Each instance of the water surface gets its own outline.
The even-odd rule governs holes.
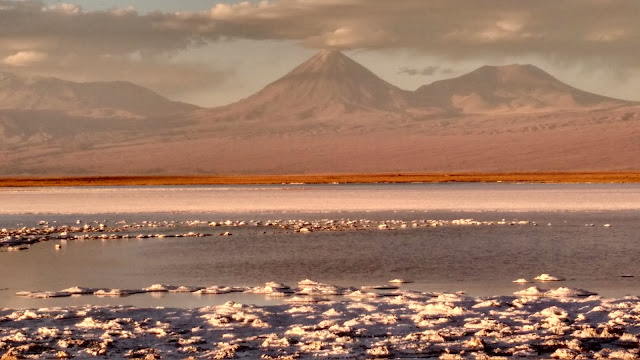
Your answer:
[[[640,263],[636,261],[640,248],[640,187],[636,185],[425,184],[346,185],[251,187],[189,187],[73,188],[0,191],[4,212],[0,217],[2,227],[36,226],[39,220],[68,224],[99,221],[111,226],[117,221],[140,222],[144,220],[177,221],[198,219],[204,221],[267,219],[350,219],[397,220],[473,218],[488,221],[530,221],[523,225],[457,226],[411,229],[297,233],[262,227],[215,228],[219,231],[231,230],[233,236],[225,237],[65,241],[61,250],[55,251],[53,241],[36,244],[29,251],[0,253],[0,269],[4,275],[0,284],[0,306],[31,307],[86,304],[129,304],[139,306],[202,306],[230,300],[266,304],[280,302],[262,296],[238,294],[197,296],[192,294],[136,295],[124,298],[99,298],[92,296],[43,300],[20,298],[12,295],[19,290],[59,290],[72,286],[122,288],[141,288],[156,283],[179,285],[260,285],[267,281],[277,281],[292,285],[305,278],[345,286],[381,284],[396,277],[414,280],[404,288],[428,291],[464,291],[471,295],[506,295],[523,287],[510,282],[519,277],[530,278],[545,272],[566,278],[566,282],[537,285],[545,288],[564,286],[585,288],[607,296],[639,295]],[[205,226],[201,229],[153,228],[154,233],[201,230],[212,231]],[[195,211],[179,206],[196,201]],[[181,212],[160,212],[175,207]],[[34,201],[30,207],[22,202]],[[113,211],[119,201],[119,211]]]

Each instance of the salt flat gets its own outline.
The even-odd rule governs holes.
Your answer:
[[[491,184],[387,184],[285,185],[187,186],[90,187],[0,189],[0,214],[73,214],[181,212],[217,212],[222,213],[278,211],[405,211],[414,210],[423,211],[438,210],[461,211],[578,211],[640,210],[640,184]]]

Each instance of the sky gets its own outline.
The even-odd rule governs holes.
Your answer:
[[[403,89],[411,90],[437,80],[459,76],[483,65],[534,64],[572,86],[596,93],[629,100],[640,100],[640,21],[640,0],[547,0],[525,1],[503,0],[268,0],[261,1],[151,0],[0,0],[0,70],[23,75],[51,76],[76,81],[98,81],[127,80],[147,87],[170,98],[209,107],[227,104],[250,95],[280,77],[321,49],[339,49],[387,81]]]

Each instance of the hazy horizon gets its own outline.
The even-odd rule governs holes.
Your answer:
[[[630,1],[616,2],[588,1],[536,2],[535,7],[527,4],[498,1],[477,2],[467,1],[421,1],[409,0],[393,2],[353,0],[345,3],[288,0],[256,2],[187,0],[179,2],[138,0],[70,1],[20,1],[2,0],[0,8],[0,40],[5,46],[0,52],[0,70],[26,75],[52,76],[73,81],[102,81],[125,80],[144,86],[172,99],[209,107],[228,104],[251,95],[321,49],[339,49],[387,81],[403,89],[412,90],[434,81],[459,76],[483,65],[534,64],[571,86],[595,93],[626,100],[640,100],[637,95],[639,67],[634,54],[640,30],[633,16],[639,10],[640,4]],[[20,27],[28,18],[30,28]]]

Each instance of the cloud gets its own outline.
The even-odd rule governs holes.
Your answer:
[[[219,3],[206,12],[160,13],[139,14],[133,8],[85,12],[79,6],[67,3],[51,6],[32,0],[16,1],[0,0],[0,45],[12,44],[14,51],[25,51],[16,47],[16,42],[37,43],[41,48],[30,50],[46,52],[79,52],[98,55],[113,55],[139,52],[148,55],[178,51],[212,42],[231,39],[276,40],[294,40],[313,48],[369,49],[406,48],[441,56],[467,57],[482,54],[512,55],[533,54],[556,54],[564,56],[592,56],[635,57],[635,50],[640,44],[640,24],[635,17],[640,11],[640,2],[633,0],[537,0],[534,5],[530,2],[506,0],[399,0],[395,1],[381,0],[277,0],[231,4]]]
[[[570,64],[603,61],[615,68],[638,68],[637,51],[640,46],[640,22],[636,20],[640,9],[640,0],[538,0],[534,2],[505,0],[277,0],[214,4],[210,10],[201,12],[161,12],[139,13],[133,8],[116,9],[105,11],[87,11],[69,1],[52,7],[35,0],[0,0],[0,58],[4,66],[38,67],[46,61],[51,69],[69,63],[97,76],[100,71],[97,65],[118,63],[133,73],[147,64],[154,69],[162,68],[166,73],[161,75],[178,77],[186,71],[204,76],[213,71],[211,67],[180,64],[172,60],[174,56],[208,44],[238,39],[288,41],[315,49],[323,48],[381,50],[405,50],[440,59],[467,60],[480,58],[537,57]],[[408,76],[416,70],[422,75],[428,75],[429,71],[409,68],[404,71]]]
[[[199,63],[173,63],[164,59],[148,59],[144,61],[134,58],[108,57],[86,57],[75,55],[69,55],[55,60],[43,61],[32,63],[28,69],[23,66],[9,68],[10,71],[26,75],[31,74],[44,74],[69,80],[81,82],[105,80],[126,80],[155,90],[166,96],[178,97],[182,94],[216,86],[224,86],[229,79],[229,74]]]
[[[35,63],[43,61],[47,58],[47,54],[42,52],[32,51],[20,51],[4,58],[2,62],[7,65],[14,66],[24,66]]]
[[[268,2],[217,5],[207,14],[208,20],[196,14],[184,22],[205,22],[210,25],[200,35],[209,40],[219,37],[261,39],[282,39],[295,40],[312,48],[368,49],[405,48],[431,55],[458,58],[471,58],[477,56],[511,56],[538,55],[580,59],[587,57],[606,57],[620,62],[637,63],[635,51],[640,45],[640,22],[636,21],[640,6],[638,0],[539,0],[535,2],[504,0],[399,0],[395,1],[381,0],[316,1],[303,0],[276,0]]]
[[[454,72],[454,70],[449,68],[443,68],[439,66],[428,66],[421,69],[413,67],[405,66],[398,69],[398,74],[402,74],[410,76],[432,76],[437,73],[446,74],[450,74]]]
[[[52,11],[64,13],[69,14],[77,14],[81,12],[81,7],[77,5],[68,3],[59,3],[61,4],[56,4],[48,6],[49,7],[42,8],[43,11]]]

